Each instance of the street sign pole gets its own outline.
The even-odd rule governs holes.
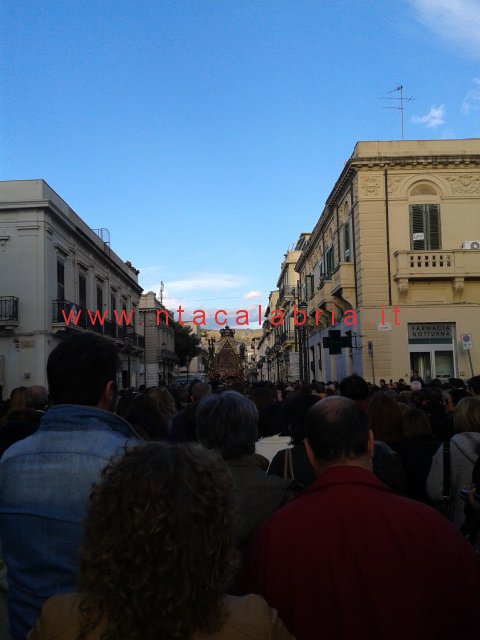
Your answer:
[[[471,334],[463,334],[461,337],[462,345],[465,352],[466,349],[468,356],[469,364],[471,372],[471,376],[473,377],[474,375],[473,366],[471,356],[471,351],[473,347],[473,343]]]
[[[473,378],[474,374],[472,362],[471,355],[471,349],[467,350],[469,363],[471,372],[471,375]]]

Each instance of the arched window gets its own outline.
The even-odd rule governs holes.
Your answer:
[[[437,250],[441,248],[440,205],[438,204],[439,196],[435,187],[430,183],[419,183],[414,186],[410,194],[410,200],[415,201],[409,205],[410,237],[411,249],[420,251],[425,250]]]

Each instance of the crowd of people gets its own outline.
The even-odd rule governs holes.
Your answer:
[[[470,640],[480,636],[480,557],[478,553],[480,522],[480,379],[424,382],[414,371],[410,380],[388,381],[374,387],[355,373],[339,382],[249,383],[231,379],[221,384],[193,380],[187,387],[154,387],[117,391],[118,358],[115,346],[97,335],[86,333],[65,338],[50,354],[47,364],[48,389],[38,386],[16,388],[0,408],[0,541],[6,570],[10,640],[145,640],[256,639],[339,640],[374,639]]]

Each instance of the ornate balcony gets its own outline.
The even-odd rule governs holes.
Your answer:
[[[286,330],[281,334],[280,338],[280,342],[283,344],[287,342],[294,342],[295,340],[295,331],[293,330]]]
[[[66,328],[84,330],[87,326],[87,319],[86,310],[72,302],[67,300],[54,300],[52,304],[52,323],[54,331],[62,330]]]
[[[407,292],[410,281],[435,280],[451,280],[456,291],[462,291],[464,279],[480,279],[480,250],[436,250],[434,251],[395,251],[396,269],[393,277],[396,282],[400,292]]]
[[[19,299],[14,296],[0,296],[0,328],[7,329],[11,329],[15,328],[18,324],[18,303]]]
[[[318,307],[323,307],[333,302],[332,289],[332,280],[325,277],[320,280],[318,287]]]
[[[52,304],[52,327],[54,332],[69,330],[88,330],[101,335],[105,337],[119,341],[133,349],[145,349],[145,337],[135,332],[133,327],[120,324],[113,320],[107,318],[103,319],[97,317],[86,309],[68,300],[54,300]]]
[[[332,273],[332,281],[331,294],[338,300],[334,301],[341,307],[345,305],[339,304],[339,299],[343,299],[347,304],[347,306],[355,307],[355,289],[354,266],[353,262],[340,262]]]

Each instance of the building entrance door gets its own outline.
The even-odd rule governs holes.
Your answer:
[[[413,323],[408,326],[410,361],[411,370],[416,370],[421,378],[426,382],[434,378],[445,380],[455,376],[454,339],[454,323]]]

